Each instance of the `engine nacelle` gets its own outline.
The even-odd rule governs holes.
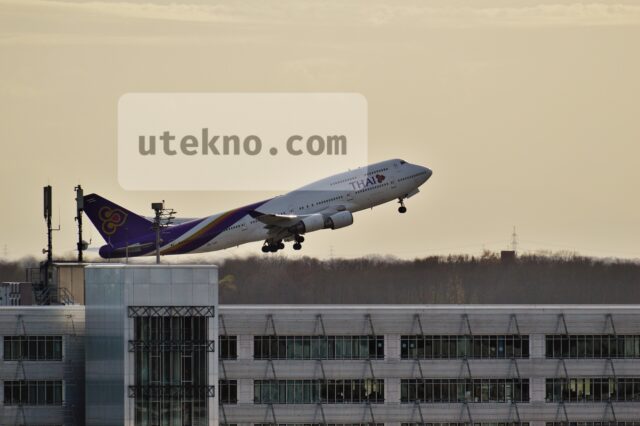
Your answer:
[[[325,227],[333,229],[333,230],[349,226],[353,224],[353,216],[351,212],[347,211],[341,211],[327,218],[325,222]]]
[[[321,214],[313,214],[306,217],[299,222],[295,225],[291,227],[290,231],[295,234],[303,234],[326,228],[325,227],[325,217]]]

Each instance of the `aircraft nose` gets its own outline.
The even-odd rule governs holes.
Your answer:
[[[431,176],[432,174],[432,170],[426,167],[422,167],[422,168],[426,173],[426,179],[424,180],[428,180]]]
[[[419,170],[419,172],[423,173],[421,177],[422,183],[426,182],[431,176],[432,174],[432,170],[426,167],[421,166],[417,166]]]

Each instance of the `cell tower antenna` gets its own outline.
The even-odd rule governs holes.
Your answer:
[[[162,235],[163,229],[171,225],[176,214],[175,210],[164,207],[164,200],[161,202],[155,202],[151,204],[151,208],[154,210],[155,214],[153,225],[153,229],[156,235],[155,241],[156,253],[156,263],[160,264],[160,248],[162,241]]]
[[[518,245],[518,237],[516,232],[516,228],[514,225],[513,229],[511,243],[511,248],[514,252],[517,251]]]

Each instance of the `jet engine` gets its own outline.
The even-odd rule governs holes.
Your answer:
[[[333,229],[333,230],[345,227],[353,224],[353,216],[351,212],[347,211],[342,211],[329,216],[325,221],[325,227]]]
[[[325,228],[325,219],[322,214],[316,213],[317,214],[312,214],[306,217],[296,224],[291,227],[290,231],[295,234],[304,234],[308,232],[311,232]]]

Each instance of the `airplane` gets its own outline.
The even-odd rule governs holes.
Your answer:
[[[306,234],[323,229],[339,229],[353,224],[353,213],[396,200],[400,204],[398,211],[404,214],[407,210],[403,201],[417,194],[420,186],[431,177],[432,172],[429,168],[409,163],[400,159],[392,159],[331,176],[280,196],[202,218],[178,219],[168,226],[160,228],[159,255],[171,255],[201,253],[220,250],[252,242],[263,241],[262,252],[273,253],[285,248],[285,242],[293,242],[293,250],[301,250]],[[153,220],[136,214],[96,194],[89,194],[84,197],[84,211],[107,243],[98,250],[101,258],[119,258],[156,255],[156,233]]]

